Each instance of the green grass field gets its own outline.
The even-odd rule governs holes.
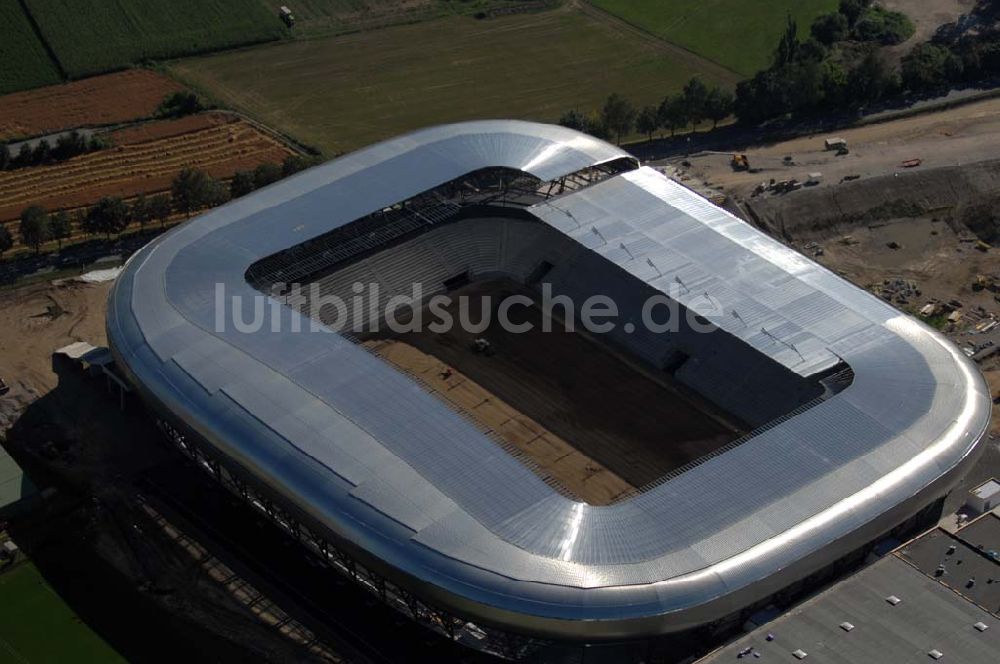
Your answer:
[[[791,14],[798,24],[800,36],[807,36],[812,22],[819,14],[835,10],[839,0],[589,0],[595,5],[647,31],[725,66],[747,77],[768,66],[778,40],[784,29],[787,13]]]
[[[0,0],[0,94],[61,82],[59,72],[33,30],[18,0]]]
[[[78,619],[72,611],[46,583],[36,567],[30,563],[22,563],[18,567],[0,574],[0,644],[0,661],[25,663],[70,662],[114,663],[124,661],[115,651]]]
[[[65,71],[71,76],[78,77],[124,67],[143,60],[174,57],[277,39],[286,32],[275,11],[268,11],[260,0],[96,0],[25,0],[41,32]]]
[[[349,150],[420,127],[459,120],[502,117],[555,121],[568,109],[595,110],[612,91],[622,93],[638,104],[657,103],[668,93],[679,89],[697,70],[672,58],[656,40],[643,40],[576,11],[561,10],[480,21],[465,16],[331,38],[295,42],[178,61],[170,65],[171,72],[187,83],[216,98],[331,154]]]

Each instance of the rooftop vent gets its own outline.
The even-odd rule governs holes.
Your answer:
[[[891,595],[887,597],[886,596],[886,601],[890,604],[894,606],[899,604],[902,600],[896,596],[895,595]]]
[[[791,653],[796,659],[801,660],[805,659],[808,655],[806,652],[800,649],[795,650]]]
[[[928,652],[928,656],[935,660],[940,660],[943,656],[943,654],[940,650],[933,649]]]
[[[980,632],[983,632],[990,628],[989,627],[989,626],[983,622],[978,622],[973,625],[976,630]]]
[[[846,632],[849,632],[853,630],[855,626],[851,623],[846,621],[839,624],[840,628]]]

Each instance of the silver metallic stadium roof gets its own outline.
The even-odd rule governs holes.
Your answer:
[[[712,322],[794,371],[806,376],[845,360],[855,371],[855,381],[841,393],[747,442],[623,503],[598,508],[564,498],[413,381],[337,334],[291,333],[294,312],[282,306],[280,332],[216,331],[216,286],[224,283],[227,296],[243,295],[244,320],[251,320],[254,291],[243,274],[253,262],[477,169],[501,166],[528,172],[544,181],[628,155],[613,146],[564,128],[511,121],[488,121],[436,127],[392,140],[325,164],[212,211],[159,238],[133,257],[110,295],[108,336],[121,364],[142,389],[215,446],[336,533],[388,565],[434,601],[486,621],[552,636],[601,638],[680,629],[719,617],[808,573],[828,558],[877,535],[946,490],[968,462],[988,423],[991,400],[977,369],[943,337],[649,168],[635,170],[531,209],[537,217],[662,291],[679,278],[686,287],[673,295],[697,312],[710,301],[729,313]]]

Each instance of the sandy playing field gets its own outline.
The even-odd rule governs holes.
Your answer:
[[[550,333],[541,330],[543,312],[536,306],[516,309],[512,315],[533,325],[531,332],[516,334],[501,329],[495,314],[501,297],[515,292],[515,286],[499,282],[474,284],[452,295],[492,296],[493,314],[489,327],[481,333],[466,332],[457,325],[449,332],[381,333],[374,338],[401,340],[420,353],[394,351],[389,361],[422,376],[426,376],[438,393],[496,432],[571,491],[585,491],[588,502],[611,498],[624,487],[641,487],[737,438],[741,431],[707,413],[708,406],[673,383],[667,374],[656,375],[630,363],[606,347],[602,341],[555,325]],[[491,354],[476,353],[471,346],[477,337],[486,337],[495,352]],[[483,401],[498,399],[495,409],[483,409]],[[455,373],[450,378],[442,379],[447,366]],[[478,302],[469,311],[480,312]],[[457,312],[457,297],[450,310]]]

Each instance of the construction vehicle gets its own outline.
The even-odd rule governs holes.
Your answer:
[[[281,6],[279,9],[279,16],[284,23],[290,28],[294,26],[295,22],[295,18],[290,8],[286,6]]]
[[[847,150],[847,142],[845,139],[837,137],[839,138],[834,138],[826,139],[824,143],[825,147],[825,150],[837,150],[838,154],[841,149]]]
[[[733,154],[731,160],[731,166],[734,171],[746,171],[750,170],[749,160],[746,154]]]

